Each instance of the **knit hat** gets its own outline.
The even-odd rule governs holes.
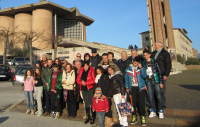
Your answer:
[[[98,86],[95,90],[95,94],[102,94],[101,88],[99,87]]]

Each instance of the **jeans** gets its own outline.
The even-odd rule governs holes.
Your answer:
[[[33,97],[33,91],[24,91],[25,97],[26,97],[27,109],[30,109],[30,103],[31,105],[31,110],[34,110],[34,106]]]
[[[50,95],[48,91],[46,90],[48,89],[43,89],[44,93],[44,99],[45,97],[44,101],[45,99],[46,112],[49,112],[50,108]]]
[[[140,116],[145,116],[145,90],[140,91],[139,88],[140,87],[133,87],[133,85],[130,93],[130,94],[132,97],[132,99],[134,111],[132,114],[132,115],[137,115],[136,113],[137,111],[137,109]]]
[[[96,112],[97,114],[98,119],[100,127],[104,127],[105,116],[105,112]]]
[[[34,90],[37,101],[37,108],[40,114],[41,112],[42,114],[42,109],[43,111],[42,106],[42,100],[43,90],[43,86],[37,86],[39,87],[34,87]]]
[[[150,79],[147,83],[149,97],[150,103],[150,108],[154,109],[155,108],[154,97],[154,90],[155,92],[158,104],[158,109],[161,110],[163,109],[162,100],[161,94],[161,90],[159,84],[156,84],[156,82],[151,80]]]
[[[91,89],[86,91],[82,90],[82,93],[83,99],[85,103],[85,108],[89,108],[92,107],[93,101],[93,88]]]
[[[166,101],[166,81],[167,80],[163,81],[163,88],[161,89],[161,93],[163,105],[164,106],[166,107],[167,106]]]

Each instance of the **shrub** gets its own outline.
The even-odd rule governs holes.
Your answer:
[[[189,57],[186,62],[186,65],[200,65],[200,62],[198,58]]]
[[[185,64],[185,60],[186,61],[184,57],[183,57],[179,54],[177,54],[177,61],[181,63],[181,64]]]

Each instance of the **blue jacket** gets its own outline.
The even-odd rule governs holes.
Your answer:
[[[163,84],[163,80],[162,73],[159,63],[152,58],[151,59],[152,63],[151,66],[154,77],[156,84]],[[145,64],[146,66],[145,62],[146,64],[146,60],[144,60],[143,63],[143,69],[144,67],[146,70]],[[146,82],[147,84],[147,80],[146,78]]]
[[[138,82],[139,89],[140,91],[144,90],[145,86],[146,86],[145,82],[145,78],[147,77],[146,71],[143,67],[143,69],[139,69],[137,66],[136,73],[136,74]],[[125,82],[125,86],[127,89],[128,87],[131,92],[132,87],[133,72],[132,68],[134,66],[131,64],[130,66],[126,68],[124,76]]]

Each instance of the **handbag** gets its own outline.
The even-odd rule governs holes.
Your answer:
[[[122,117],[126,116],[130,116],[131,114],[134,110],[130,103],[128,102],[123,102],[125,103],[121,103],[117,104],[119,111]]]

